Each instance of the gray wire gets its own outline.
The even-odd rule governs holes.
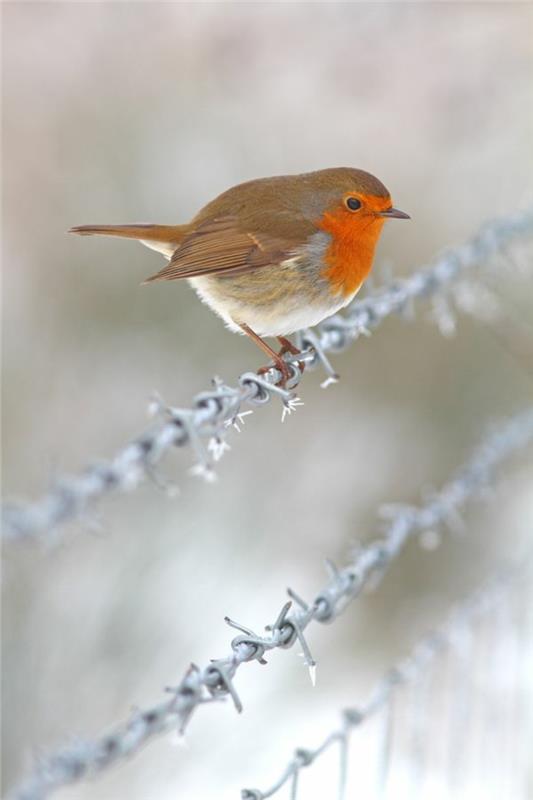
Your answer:
[[[294,394],[275,385],[281,376],[274,367],[265,376],[250,372],[240,375],[237,387],[228,387],[215,378],[212,388],[196,396],[188,409],[165,408],[163,419],[119,451],[112,459],[89,466],[79,474],[63,478],[36,502],[6,503],[2,509],[3,537],[7,540],[41,540],[55,542],[57,535],[56,528],[67,521],[82,518],[93,501],[111,492],[132,490],[151,474],[164,454],[172,447],[190,445],[197,461],[196,471],[208,478],[213,475],[214,454],[222,452],[230,426],[238,424],[246,406],[257,407],[269,402],[274,396],[280,398],[289,413],[297,403]],[[431,265],[420,269],[405,279],[393,282],[363,299],[354,301],[344,316],[337,315],[323,322],[317,332],[303,331],[300,336],[303,354],[288,360],[293,373],[288,387],[295,388],[302,376],[300,361],[308,368],[322,366],[327,374],[326,384],[337,378],[326,354],[340,352],[360,336],[374,329],[391,314],[402,314],[410,318],[413,300],[432,296],[439,300],[438,312],[441,329],[448,327],[449,305],[444,292],[477,267],[485,266],[507,247],[533,233],[533,210],[504,217],[487,224],[469,241],[438,256]]]
[[[470,459],[447,483],[419,506],[389,505],[381,510],[387,522],[382,536],[360,549],[348,565],[339,570],[332,562],[326,562],[330,580],[309,604],[293,590],[288,590],[291,600],[284,603],[274,622],[266,627],[263,636],[245,626],[226,618],[228,624],[240,632],[231,642],[231,652],[225,657],[213,660],[202,668],[192,664],[180,683],[169,689],[169,698],[147,710],[135,712],[131,719],[111,733],[93,741],[76,741],[37,762],[32,772],[10,796],[15,800],[41,800],[60,787],[99,774],[118,762],[133,755],[157,735],[172,729],[184,731],[194,711],[203,703],[230,697],[239,713],[243,706],[234,685],[234,676],[243,663],[254,661],[265,663],[265,656],[270,650],[291,648],[297,641],[305,654],[304,662],[313,674],[316,665],[304,635],[309,623],[327,623],[335,619],[369,582],[383,576],[392,562],[399,556],[409,538],[443,526],[454,528],[465,504],[490,485],[501,462],[533,442],[533,407],[493,428]]]
[[[427,673],[434,660],[445,651],[457,649],[458,633],[472,626],[478,619],[484,618],[498,607],[525,571],[523,562],[509,566],[475,592],[463,603],[455,608],[441,627],[425,635],[412,649],[408,656],[388,671],[377,684],[366,702],[359,707],[345,709],[342,713],[342,724],[338,729],[328,735],[316,749],[297,749],[293,758],[276,781],[267,790],[243,789],[241,793],[242,800],[265,800],[277,794],[287,782],[296,778],[302,769],[311,765],[334,744],[338,744],[346,753],[352,732],[378,713],[389,713],[397,687],[419,682]],[[385,731],[385,770],[390,756],[388,752],[390,730]],[[341,779],[347,780],[344,774]]]

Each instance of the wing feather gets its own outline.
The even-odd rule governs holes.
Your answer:
[[[294,247],[288,242],[277,239],[266,233],[253,234],[239,229],[236,217],[229,216],[206,221],[185,237],[173,254],[168,264],[156,274],[148,278],[146,282],[189,278],[203,275],[218,274],[232,276],[274,263],[278,263],[289,256]]]

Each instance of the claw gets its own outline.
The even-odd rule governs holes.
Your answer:
[[[289,367],[282,357],[278,357],[272,361],[274,366],[282,375],[282,377],[275,385],[281,388],[285,389],[288,381],[291,377],[291,372]],[[262,375],[268,372],[272,369],[272,365],[268,365],[260,368],[257,370],[257,374]]]
[[[286,338],[282,336],[278,336],[277,338],[281,345],[281,349],[279,350],[278,355],[280,357],[289,352],[292,355],[301,355],[301,350],[296,347],[291,341]],[[298,363],[301,373],[303,373],[305,369],[305,362],[299,361]]]

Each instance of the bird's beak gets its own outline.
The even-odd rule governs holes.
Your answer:
[[[406,213],[398,209],[393,207],[379,212],[379,216],[387,218],[410,219],[411,217]]]

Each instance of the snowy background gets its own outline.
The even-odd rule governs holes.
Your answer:
[[[3,493],[9,497],[37,497],[54,478],[110,454],[147,425],[147,400],[155,389],[170,403],[183,406],[217,374],[233,384],[240,373],[260,365],[261,356],[251,343],[228,332],[185,284],[139,285],[163,264],[160,256],[133,243],[66,236],[70,225],[98,222],[184,222],[218,192],[248,178],[341,165],[361,167],[378,175],[413,221],[388,223],[379,247],[375,276],[407,274],[445,246],[462,241],[487,219],[525,207],[532,201],[531,7],[525,4],[257,4],[3,3],[4,337]],[[343,381],[324,392],[320,373],[307,374],[300,390],[305,405],[281,427],[279,406],[260,408],[234,438],[213,486],[187,474],[191,453],[179,453],[165,461],[165,474],[180,485],[181,495],[171,500],[150,483],[132,495],[108,499],[97,508],[101,531],[74,524],[66,544],[53,550],[9,547],[4,552],[3,732],[5,786],[12,785],[39,752],[75,735],[93,736],[161,697],[161,687],[178,682],[188,664],[227,654],[231,633],[222,620],[225,614],[258,630],[278,614],[287,584],[308,598],[324,584],[323,558],[344,562],[353,546],[378,532],[376,511],[382,502],[415,502],[465,460],[490,421],[520,410],[531,400],[531,381],[478,320],[460,318],[456,337],[444,339],[421,303],[415,323],[394,319],[334,360]],[[333,626],[314,629],[308,638],[319,667],[315,689],[294,650],[272,654],[267,668],[248,664],[236,680],[246,710],[238,719],[230,703],[205,707],[192,720],[183,749],[171,735],[151,744],[141,755],[95,782],[62,791],[64,800],[174,800],[179,797],[230,800],[243,785],[265,786],[277,776],[296,745],[313,746],[337,723],[337,708],[362,700],[380,673],[483,578],[532,533],[531,460],[520,459],[494,502],[470,512],[468,537],[447,539],[436,553],[411,545],[377,591],[360,599]],[[530,282],[504,268],[492,277],[513,314],[525,320],[533,309]],[[309,799],[332,797],[331,770],[307,782]]]

